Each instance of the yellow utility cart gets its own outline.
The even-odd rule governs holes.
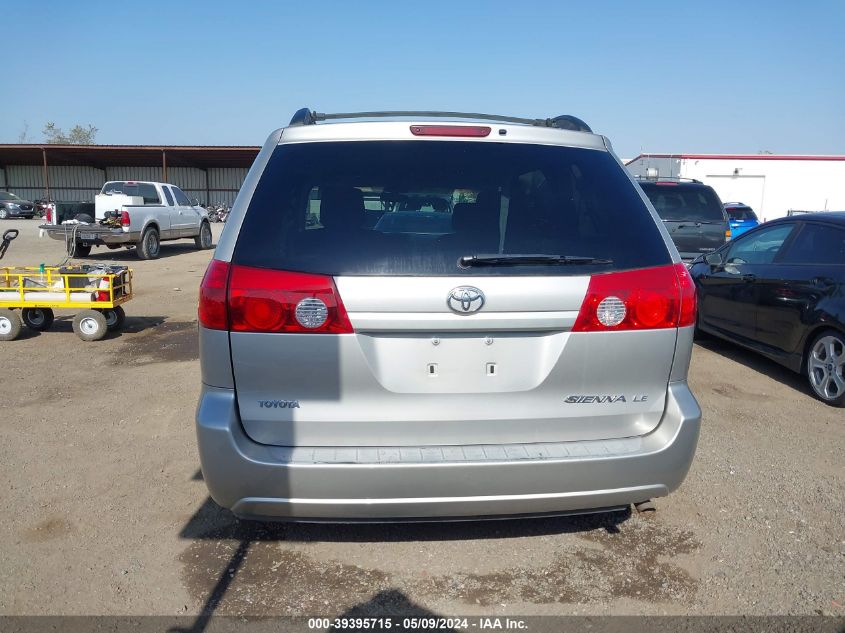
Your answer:
[[[77,311],[73,321],[73,330],[83,341],[94,341],[102,339],[108,331],[121,329],[125,319],[125,313],[122,305],[132,298],[132,271],[124,266],[103,265],[97,266],[86,265],[82,266],[36,267],[0,267],[0,341],[10,341],[18,337],[23,325],[37,331],[45,331],[53,324],[55,309],[65,309]],[[4,236],[5,245],[17,236]]]

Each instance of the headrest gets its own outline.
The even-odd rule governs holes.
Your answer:
[[[365,211],[363,194],[358,188],[341,186],[321,187],[320,222],[325,228],[336,229],[357,229],[363,227],[365,216]]]
[[[479,202],[473,203],[459,203],[454,206],[452,216],[452,227],[455,232],[475,232],[484,235],[488,235],[498,231],[499,218],[499,214],[495,208],[490,204],[484,204],[480,202],[480,195]]]

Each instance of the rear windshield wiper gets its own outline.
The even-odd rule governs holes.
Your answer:
[[[483,255],[469,255],[460,257],[458,262],[461,267],[509,265],[574,265],[597,264],[611,264],[613,260],[586,256],[559,255],[553,254],[497,254]]]

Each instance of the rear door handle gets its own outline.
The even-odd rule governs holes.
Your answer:
[[[741,275],[742,280],[746,282],[753,282],[757,279],[756,275],[749,273]]]

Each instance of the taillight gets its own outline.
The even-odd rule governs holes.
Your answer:
[[[228,330],[227,299],[227,287],[230,267],[228,263],[217,260],[212,260],[208,267],[201,283],[199,296],[198,317],[200,324],[204,327],[219,330]]]
[[[120,222],[122,227],[130,227],[130,216],[128,211],[122,210],[120,216]]]
[[[446,125],[428,125],[424,126],[418,125],[412,125],[410,128],[412,134],[416,136],[439,136],[462,137],[486,137],[491,133],[491,128],[487,126],[468,126]]]
[[[673,266],[677,273],[677,277],[679,285],[681,302],[680,312],[678,326],[681,327],[691,326],[695,324],[697,313],[697,297],[695,284],[687,266],[682,263],[678,263]]]
[[[52,209],[48,206],[46,210],[46,219],[47,223],[51,223],[53,222],[53,218]]]
[[[695,288],[691,276],[683,263],[655,268],[593,275],[573,329],[577,332],[658,329],[692,325],[695,319]]]
[[[231,331],[255,332],[302,333],[353,333],[348,316],[332,279],[327,276],[237,266],[233,266],[229,277],[228,304]]]

